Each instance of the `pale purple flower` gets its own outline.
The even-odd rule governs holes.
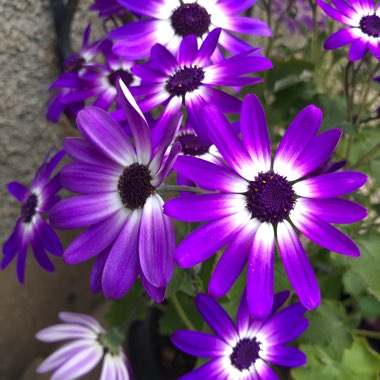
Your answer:
[[[64,200],[55,206],[50,213],[50,221],[56,228],[63,229],[88,228],[68,246],[64,254],[64,260],[70,264],[76,264],[97,256],[92,274],[91,285],[95,292],[103,290],[106,296],[115,299],[122,297],[129,289],[139,275],[148,294],[158,302],[162,301],[167,286],[174,270],[175,235],[171,221],[162,211],[163,202],[158,189],[172,168],[173,163],[181,150],[180,144],[176,143],[168,150],[180,126],[182,115],[176,112],[164,112],[152,130],[125,84],[119,79],[117,86],[119,100],[123,105],[128,123],[134,138],[133,144],[121,126],[102,109],[92,106],[88,106],[78,114],[77,122],[82,138],[66,138],[64,146],[67,155],[75,161],[62,169],[61,177],[64,187],[82,195]]]
[[[272,163],[268,129],[265,114],[261,104],[255,95],[248,95],[243,102],[240,121],[242,141],[220,110],[209,104],[202,111],[203,123],[211,138],[227,165],[219,166],[196,157],[182,156],[177,159],[174,168],[202,188],[216,193],[176,198],[165,203],[165,213],[174,218],[188,222],[208,222],[191,233],[177,246],[176,261],[180,267],[188,268],[203,262],[227,245],[213,272],[208,289],[209,293],[215,297],[220,297],[226,294],[248,262],[247,287],[249,304],[253,315],[259,318],[265,318],[272,308],[274,285],[274,256],[276,239],[286,272],[295,291],[306,308],[313,309],[320,304],[320,293],[317,280],[294,226],[310,240],[329,250],[350,256],[358,257],[360,253],[355,243],[347,236],[331,224],[339,223],[348,224],[362,220],[367,214],[366,209],[357,203],[339,197],[355,191],[368,180],[365,174],[352,171],[327,173],[313,177],[307,177],[330,158],[341,136],[341,129],[332,129],[317,136],[322,120],[321,110],[314,106],[309,106],[299,113],[287,130],[279,146]]]
[[[36,334],[36,338],[41,341],[49,343],[66,342],[39,365],[37,369],[37,373],[43,373],[52,372],[51,380],[72,380],[77,379],[91,372],[103,360],[100,380],[127,380],[132,379],[129,368],[129,364],[127,359],[120,344],[115,344],[115,339],[106,332],[96,319],[88,315],[69,312],[59,312],[59,319],[63,322],[49,327],[40,331]]]
[[[307,329],[309,322],[304,316],[306,309],[299,303],[293,304],[278,311],[288,298],[290,293],[285,291],[275,295],[269,316],[263,320],[258,320],[251,317],[247,301],[247,295],[244,291],[238,310],[236,325],[222,307],[210,296],[203,294],[198,295],[195,300],[197,308],[205,321],[213,331],[212,333],[184,330],[175,332],[172,337],[172,342],[180,349],[188,354],[210,360],[185,376],[181,377],[180,380],[260,380],[280,380],[268,363],[288,367],[294,367],[306,365],[306,355],[295,347],[285,345],[300,336]]]

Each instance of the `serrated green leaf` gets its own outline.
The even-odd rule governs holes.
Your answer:
[[[331,357],[337,360],[341,359],[344,349],[351,347],[352,339],[345,310],[339,302],[327,300],[323,300],[320,307],[316,310],[307,314],[310,324],[309,328],[305,332],[300,339],[301,342],[307,344],[312,344],[322,349]]]

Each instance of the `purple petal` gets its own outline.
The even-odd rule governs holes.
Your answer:
[[[84,227],[95,224],[105,219],[117,211],[122,208],[121,201],[117,199],[119,194],[115,193],[105,193],[103,194],[98,194],[84,195],[66,199],[55,205],[49,214],[50,223],[56,228],[61,229],[71,229]]]
[[[323,10],[327,15],[336,20],[347,25],[354,26],[353,24],[353,20],[351,18],[347,17],[343,14],[333,8],[324,1],[320,0],[317,0],[317,3]]]
[[[30,192],[29,189],[20,183],[15,181],[8,184],[7,187],[8,190],[18,201],[23,203]]]
[[[55,271],[54,270],[54,266],[45,251],[44,248],[37,237],[38,236],[34,236],[31,240],[31,243],[34,255],[39,265],[45,270],[49,272]]]
[[[271,36],[272,34],[271,30],[268,25],[264,22],[260,20],[249,17],[228,17],[228,25],[226,29],[236,32],[244,34],[253,34],[263,36]]]
[[[126,113],[126,117],[134,138],[135,142],[138,161],[143,164],[147,164],[150,160],[152,150],[150,129],[144,116],[132,95],[121,79],[117,83],[117,88],[119,99]]]
[[[199,49],[198,53],[196,55],[194,60],[194,64],[197,64],[198,66],[202,66],[206,65],[209,61],[217,46],[221,31],[220,27],[215,29],[209,33]]]
[[[332,129],[318,136],[309,144],[298,158],[293,165],[294,169],[290,176],[286,178],[291,181],[304,177],[325,163],[330,158],[334,151],[342,134],[341,129]]]
[[[25,235],[24,236],[19,247],[19,251],[17,259],[17,276],[20,283],[24,283],[25,275],[26,260],[28,249],[28,241]]]
[[[218,336],[227,343],[234,340],[238,339],[238,334],[233,322],[229,316],[223,308],[211,297],[205,294],[198,294],[195,299],[196,305],[200,313],[205,321]]]
[[[39,340],[45,342],[56,342],[64,340],[73,339],[89,339],[96,340],[97,335],[94,331],[89,329],[86,327],[75,324],[68,324],[59,324],[48,327],[38,332],[35,337]]]
[[[295,162],[302,152],[310,143],[314,138],[320,127],[322,120],[322,114],[320,109],[312,105],[310,105],[302,110],[293,121],[288,128],[277,150],[274,161],[274,171],[284,176],[290,177],[295,169]]]
[[[325,174],[298,182],[292,186],[298,196],[311,198],[332,198],[348,194],[358,189],[367,182],[367,176],[363,173],[351,171],[344,172],[338,172]]]
[[[173,218],[188,222],[197,222],[213,220],[237,213],[245,209],[246,205],[246,197],[241,194],[205,194],[201,195],[196,195],[190,199],[181,197],[167,201],[164,206],[164,213]]]
[[[265,319],[270,313],[273,305],[274,289],[274,231],[273,226],[269,223],[262,223],[258,228],[254,237],[249,259],[247,273],[247,292],[249,305],[252,315],[259,319]]]
[[[35,231],[38,237],[44,248],[48,250],[51,253],[56,256],[61,256],[63,252],[63,247],[61,242],[59,238],[55,232],[51,227],[51,226],[44,221],[41,217],[36,224]]]
[[[160,303],[164,300],[166,289],[166,287],[156,287],[149,283],[149,281],[145,278],[144,274],[140,271],[140,278],[143,285],[145,289],[148,294],[155,302]]]
[[[226,377],[221,374],[225,372],[225,364],[223,358],[216,358],[208,362],[197,368],[191,372],[179,378],[179,380],[208,380],[221,379]],[[221,378],[220,375],[224,377]]]
[[[214,254],[233,239],[236,235],[248,222],[250,218],[249,212],[244,210],[243,212],[239,213],[216,220],[206,224],[198,228],[185,238],[178,246],[175,255],[176,261],[179,266],[183,268],[189,268],[198,264],[206,260]]]
[[[179,156],[174,166],[174,169],[196,183],[202,188],[209,190],[218,190],[226,192],[245,193],[248,189],[248,182],[246,181],[230,169],[226,167],[219,166],[196,157],[184,156]]]
[[[138,238],[141,216],[141,209],[133,210],[132,214],[125,224],[118,237],[112,247],[107,258],[104,268],[102,278],[102,288],[106,297],[113,299],[118,299],[128,292],[128,291],[135,281],[137,277],[139,269],[138,260]]]
[[[257,377],[258,377],[263,380],[280,380],[280,379],[270,366],[268,366],[263,360],[259,359],[255,362],[255,366],[257,373]],[[258,378],[253,378],[253,380],[255,380]]]
[[[224,341],[213,335],[201,332],[181,330],[182,331],[177,331],[172,335],[171,339],[174,345],[179,349],[184,352],[191,355],[206,358],[214,358],[222,356],[229,347]]]
[[[207,125],[209,135],[223,157],[230,166],[240,175],[248,180],[254,180],[256,174],[253,169],[253,165],[251,157],[248,154],[243,144],[234,131],[229,122],[219,109],[212,105],[208,105],[201,111],[205,126]]]
[[[84,326],[91,329],[97,333],[104,332],[103,328],[101,326],[97,320],[93,317],[89,315],[80,313],[68,312],[60,312],[59,315],[59,319],[64,322],[66,323],[83,325]]]
[[[277,225],[277,238],[280,255],[286,272],[290,282],[303,305],[310,310],[314,309],[320,305],[320,292],[317,280],[312,267],[309,261],[305,251],[297,235],[294,230],[288,222],[285,220]]]
[[[172,233],[169,229],[169,224],[163,220],[168,217],[164,215],[162,209],[163,202],[160,196],[155,195],[148,198],[144,206],[141,221],[139,247],[139,254],[141,267],[145,277],[151,284],[157,287],[161,287],[166,286],[169,282],[174,270],[174,256],[175,244]]]
[[[242,271],[248,260],[250,248],[252,244],[252,241],[259,224],[255,220],[251,220],[242,231],[238,233],[234,240],[232,241],[224,252],[216,265],[210,280],[207,292],[216,298],[224,296],[229,290],[235,282]]]
[[[64,261],[69,264],[77,264],[93,257],[102,251],[114,241],[121,229],[124,221],[125,223],[126,217],[124,210],[122,210],[107,219],[92,226],[84,232],[69,245],[64,254]]]
[[[324,44],[324,48],[327,50],[331,50],[339,48],[348,44],[356,40],[358,37],[357,35],[352,28],[347,28],[349,29],[345,29],[339,30],[328,37]]]
[[[294,347],[291,347],[275,345],[267,348],[260,353],[261,358],[272,363],[277,365],[289,367],[293,367],[302,366],[306,364],[306,355],[298,349]]]
[[[283,309],[270,318],[261,328],[257,335],[258,339],[262,339],[267,344],[271,346],[274,345],[278,345],[287,343],[298,337],[309,326],[309,321],[305,318],[303,316],[306,310],[300,303],[295,303]]]
[[[352,44],[349,51],[349,57],[350,61],[356,61],[362,59],[367,52],[368,50],[368,44],[367,40],[363,38],[359,38],[354,42]]]
[[[74,160],[89,164],[101,166],[106,166],[115,170],[125,167],[117,164],[104,155],[96,149],[94,147],[91,143],[84,139],[80,138],[69,137],[64,139],[64,149],[67,155]]]
[[[69,190],[81,194],[88,194],[99,193],[114,192],[116,191],[119,178],[122,172],[106,166],[101,166],[82,163],[73,163],[64,166],[61,171],[60,178],[64,187]]]
[[[253,94],[249,94],[244,98],[241,114],[241,129],[244,146],[245,146],[253,161],[256,168],[257,172],[266,172],[270,170],[271,164],[270,142],[266,117],[264,110],[257,96]]]
[[[102,370],[100,378],[100,380],[117,380],[118,378],[117,370],[114,356],[111,354],[106,354],[104,358]]]
[[[15,255],[19,246],[20,242],[22,238],[21,225],[22,222],[20,218],[16,224],[15,228],[14,229],[9,237],[3,245],[3,249],[4,257],[2,262],[1,267],[3,270],[8,265]],[[7,264],[4,263],[7,262]]]
[[[239,335],[242,336],[246,335],[250,326],[251,321],[251,317],[248,302],[247,294],[247,290],[245,289],[241,297],[241,298],[238,309],[237,316],[237,326]]]
[[[151,54],[152,60],[155,64],[154,69],[167,75],[169,75],[173,73],[179,65],[175,57],[170,53],[168,49],[163,46],[159,44],[157,44],[152,47]]]
[[[206,102],[207,105],[209,103],[214,105],[218,108],[224,113],[239,113],[241,108],[242,103],[241,100],[235,97],[220,90],[211,87],[205,86],[202,90],[202,96]],[[241,79],[246,79],[244,78],[238,78]],[[251,79],[253,78],[248,78]],[[199,113],[199,108],[198,111]]]
[[[117,122],[103,110],[99,108],[91,106],[88,106],[78,113],[77,120],[78,126],[84,136],[92,142],[101,152],[112,160],[123,166],[127,166],[136,161],[136,156],[132,146],[123,130]]]
[[[138,3],[134,0],[117,0],[119,4],[120,4],[127,9],[133,12],[141,15],[150,17],[155,18],[159,18],[163,17],[163,12],[167,12],[164,7],[164,3],[162,1],[152,0],[146,0],[142,3]]]
[[[321,246],[331,251],[350,256],[356,257],[360,257],[360,250],[351,239],[339,230],[324,221],[315,215],[309,214],[300,209],[297,205],[295,210],[292,213],[290,217],[297,229],[309,239]]]
[[[106,250],[100,253],[99,254],[96,259],[92,268],[90,278],[90,285],[91,291],[95,294],[96,294],[102,291],[102,277],[104,269],[105,264],[108,257],[109,251],[109,249],[106,249]]]
[[[189,65],[193,64],[194,58],[197,54],[198,49],[197,42],[197,37],[194,35],[188,35],[183,38],[179,49],[178,56],[178,61],[180,65]]]
[[[330,223],[345,224],[349,224],[357,222],[367,217],[368,213],[365,207],[355,202],[349,200],[337,198],[317,199],[300,198],[296,201],[300,204],[300,208],[318,217],[324,221]]]

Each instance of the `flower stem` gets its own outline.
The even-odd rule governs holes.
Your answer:
[[[175,294],[171,296],[171,299],[173,303],[174,308],[175,308],[178,315],[186,327],[191,330],[196,330],[195,327],[187,316],[186,313],[182,307],[176,295]]]
[[[380,332],[373,331],[367,330],[358,329],[354,329],[353,331],[352,329],[353,334],[358,335],[356,336],[361,336],[374,339],[379,339],[380,341]]]
[[[163,184],[156,190],[160,193],[171,192],[182,192],[180,191],[187,192],[205,194],[209,193],[209,191],[195,187],[180,185],[169,185]]]

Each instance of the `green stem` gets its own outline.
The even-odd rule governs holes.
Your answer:
[[[204,194],[210,193],[209,191],[195,187],[179,185],[169,185],[163,184],[156,190],[160,193],[171,192],[182,192],[180,191],[188,192]]]
[[[187,316],[178,299],[176,295],[172,295],[171,299],[173,303],[174,308],[175,308],[178,315],[186,327],[191,330],[196,330],[195,327]]]
[[[354,335],[361,336],[374,339],[379,339],[380,341],[380,332],[373,331],[367,330],[357,329],[353,329],[352,331]]]

